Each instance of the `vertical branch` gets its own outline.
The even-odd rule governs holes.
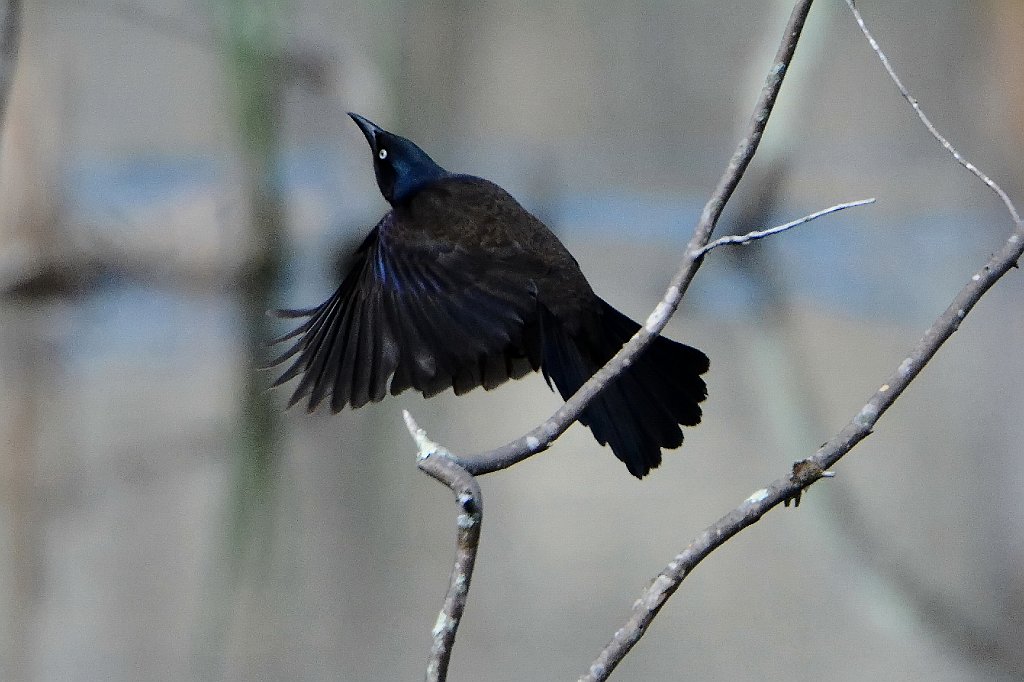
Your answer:
[[[482,518],[482,493],[475,478],[451,458],[450,453],[430,440],[408,412],[403,411],[408,430],[419,448],[418,467],[427,474],[449,487],[455,495],[458,505],[456,553],[448,590],[436,622],[432,630],[433,641],[425,678],[429,682],[443,682],[446,678],[454,642],[465,608],[479,544]]]
[[[442,607],[431,633],[433,640],[425,678],[428,682],[443,682],[447,677],[447,672],[456,635],[465,609],[480,538],[482,515],[482,495],[476,479],[452,461],[438,456],[423,458],[419,464],[421,470],[448,486],[455,494],[459,510],[457,522],[457,547],[449,585]]]

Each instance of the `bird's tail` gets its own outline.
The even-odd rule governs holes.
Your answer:
[[[602,444],[607,444],[634,476],[642,477],[661,463],[661,448],[675,448],[683,443],[683,435],[679,425],[693,426],[700,422],[702,413],[699,403],[707,397],[706,384],[700,376],[710,368],[707,356],[699,350],[659,336],[609,385],[584,410],[578,421],[590,428],[595,438]],[[569,331],[549,312],[542,313],[543,343],[542,371],[549,385],[553,382],[564,400],[569,398],[637,332],[639,325],[599,298],[600,310],[593,323],[574,333]]]

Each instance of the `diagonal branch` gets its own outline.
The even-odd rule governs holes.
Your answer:
[[[699,219],[678,271],[670,282],[665,294],[643,326],[604,367],[599,370],[550,418],[526,434],[493,450],[458,461],[471,474],[480,475],[506,468],[544,450],[570,426],[594,397],[644,350],[663,329],[674,313],[703,260],[702,248],[707,245],[727,202],[732,195],[755,154],[778,96],[813,0],[798,0],[787,23],[782,40],[744,135]]]
[[[630,617],[580,679],[584,682],[604,680],[643,635],[665,602],[699,563],[716,549],[781,503],[799,502],[802,492],[820,478],[832,476],[829,469],[870,433],[881,416],[901,395],[954,332],[984,294],[1017,263],[1024,253],[1024,225],[1013,203],[1001,188],[954,149],[934,128],[914,98],[905,89],[867,29],[852,3],[848,1],[862,29],[904,96],[933,135],[960,164],[994,190],[1004,201],[1016,227],[1002,246],[970,279],[891,375],[843,429],[809,458],[794,464],[791,475],[755,492],[737,507],[708,527],[666,566],[634,604]]]
[[[626,624],[618,630],[581,680],[588,682],[604,680],[642,636],[662,606],[694,568],[712,552],[780,503],[799,502],[801,492],[820,478],[831,476],[828,470],[871,432],[880,417],[904,391],[946,340],[953,334],[976,303],[1024,254],[1024,227],[1019,226],[1007,240],[1002,249],[975,273],[946,310],[931,326],[913,350],[839,434],[826,443],[811,457],[795,464],[791,475],[777,480],[754,493],[737,507],[708,527],[668,564],[638,599]]]
[[[479,488],[473,476],[503,469],[545,449],[575,421],[587,404],[637,356],[664,328],[703,261],[703,247],[707,245],[726,204],[734,192],[757,150],[799,40],[812,0],[798,0],[787,23],[781,43],[757,102],[746,131],[701,215],[677,273],[672,279],[662,300],[648,318],[646,323],[628,343],[547,421],[514,441],[469,460],[460,460],[428,439],[406,412],[406,422],[420,451],[419,467],[454,490],[464,511],[460,515],[458,548],[449,591],[433,632],[434,642],[427,672],[427,680],[444,680],[454,639],[465,603],[479,536],[480,517]],[[628,651],[627,646],[617,658],[610,657],[604,668],[609,672]]]

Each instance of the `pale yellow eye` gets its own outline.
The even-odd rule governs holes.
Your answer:
[[[379,150],[378,155],[379,160],[383,160],[387,158],[388,154],[387,150],[383,148]]]

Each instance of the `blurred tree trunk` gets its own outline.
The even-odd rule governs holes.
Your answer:
[[[5,548],[2,573],[4,618],[0,623],[3,645],[0,669],[0,678],[7,680],[29,679],[32,667],[42,579],[44,568],[41,545],[46,531],[38,491],[41,486],[37,472],[40,443],[44,428],[39,420],[46,414],[43,404],[46,387],[58,385],[57,371],[40,340],[40,331],[51,311],[34,305],[7,307],[0,339],[0,383],[5,389],[0,403],[0,524],[4,529],[1,542]]]
[[[2,506],[0,513],[3,522],[6,565],[2,573],[10,582],[4,586],[5,617],[0,624],[4,644],[1,670],[4,679],[26,679],[30,667],[35,603],[39,595],[37,580],[40,566],[38,541],[41,535],[35,495],[36,485],[35,462],[38,444],[38,394],[41,366],[38,349],[32,347],[33,317],[30,311],[25,316],[13,315],[15,324],[7,326],[9,342],[0,344],[0,348],[9,349],[0,365],[3,369],[0,379],[7,390],[0,403],[0,430],[3,446],[0,450],[0,483]],[[9,256],[0,260],[0,290],[12,275],[19,276],[23,273],[24,260],[11,258],[13,238],[23,232],[30,236],[35,230],[25,230],[36,223],[31,218],[40,214],[39,205],[49,205],[40,193],[51,184],[38,184],[34,193],[23,171],[31,168],[27,161],[34,156],[21,145],[13,144],[12,129],[21,134],[34,132],[29,123],[34,118],[25,115],[27,107],[20,104],[17,127],[12,127],[8,113],[14,87],[23,18],[20,0],[9,0],[0,19],[0,130],[2,137],[3,162],[0,166],[0,240]],[[26,94],[23,87],[17,101],[23,102]],[[12,156],[12,146],[21,153]]]
[[[281,0],[232,0],[214,4],[218,34],[227,56],[227,75],[232,85],[243,186],[248,212],[248,243],[238,245],[247,252],[235,295],[241,317],[243,352],[239,359],[242,376],[235,436],[236,465],[225,559],[227,563],[225,577],[231,583],[214,606],[218,642],[204,644],[212,666],[220,663],[214,659],[231,648],[222,637],[234,640],[230,632],[237,627],[246,669],[264,669],[260,666],[280,653],[266,644],[280,640],[264,632],[250,633],[268,621],[264,610],[275,608],[264,597],[274,529],[276,491],[280,460],[280,412],[269,390],[268,373],[257,369],[266,361],[273,330],[265,311],[274,307],[285,227],[285,208],[279,172],[280,137],[286,64],[284,28],[287,4]],[[249,642],[261,643],[259,656],[249,649]]]
[[[8,99],[16,71],[18,53],[20,45],[20,37],[22,21],[22,5],[21,0],[7,0],[5,9],[0,24],[0,121],[5,120]]]
[[[35,5],[17,22],[28,39],[22,39],[23,46],[13,53],[7,48],[0,48],[0,115],[3,125],[0,165],[0,291],[8,291],[34,277],[44,268],[58,264],[66,257],[65,241],[59,229],[59,195],[55,191],[60,164],[61,132],[53,83],[59,80],[51,54],[45,48],[44,34],[38,25],[46,10]],[[10,3],[0,24],[0,37],[9,36],[6,20],[11,12],[20,13],[20,3]]]

